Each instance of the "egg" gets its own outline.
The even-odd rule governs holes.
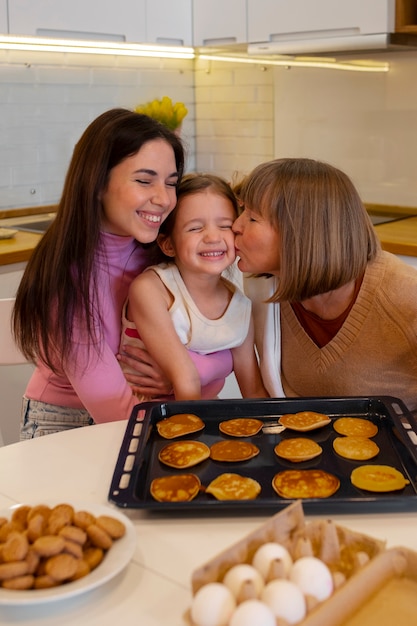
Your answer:
[[[271,568],[277,570],[281,570],[279,574],[274,577],[287,577],[293,562],[290,554],[286,548],[280,544],[272,542],[267,542],[259,547],[252,560],[252,564],[259,572],[265,581],[268,581],[271,572]]]
[[[327,599],[332,593],[334,588],[332,575],[329,569],[325,563],[316,557],[308,557],[302,557],[295,561],[289,573],[289,579],[300,588],[303,593],[315,597],[319,602]]]
[[[269,607],[264,603],[256,599],[252,599],[243,602],[237,607],[233,614],[229,623],[229,626],[276,626],[275,616]]]
[[[237,601],[245,599],[258,598],[264,586],[264,581],[257,569],[248,564],[239,564],[230,568],[223,578],[223,584],[229,588]]]
[[[287,579],[282,579],[269,582],[264,588],[261,594],[261,601],[265,603],[271,610],[276,618],[281,618],[285,620],[290,624],[296,624],[304,619],[307,610],[305,597],[299,587]]]
[[[194,596],[191,607],[191,616],[193,623],[197,626],[227,626],[232,615],[236,607],[236,602],[232,593],[226,586],[221,583],[208,583],[199,589]]]

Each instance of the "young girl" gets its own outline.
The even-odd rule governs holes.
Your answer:
[[[138,400],[123,375],[116,357],[120,341],[122,308],[131,280],[150,264],[148,244],[155,241],[160,225],[176,204],[176,188],[184,168],[184,153],[180,139],[164,126],[147,116],[123,109],[113,109],[102,114],[89,125],[75,147],[66,178],[55,221],[43,237],[28,263],[17,293],[14,314],[14,330],[17,343],[27,358],[37,365],[25,391],[20,438],[24,439],[85,425],[128,418]],[[144,386],[137,385],[143,393],[167,391],[171,388],[155,369],[148,355],[145,364],[137,363],[139,373],[143,371]],[[213,363],[213,369],[227,369],[228,362]]]
[[[250,302],[236,286],[222,274],[235,260],[234,236],[232,232],[232,225],[237,215],[237,204],[235,196],[226,181],[214,175],[191,174],[184,177],[178,188],[176,207],[162,227],[157,242],[167,262],[153,266],[134,280],[129,290],[129,298],[124,310],[121,352],[125,343],[141,341],[172,383],[175,400],[214,398],[224,385],[225,375],[219,372],[217,379],[206,385],[190,357],[189,350],[204,354],[231,351],[230,371],[234,370],[242,395],[246,397],[267,397],[261,379],[254,349],[254,333]]]

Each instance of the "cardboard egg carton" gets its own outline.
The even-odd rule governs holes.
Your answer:
[[[325,562],[332,574],[335,590],[329,599],[321,603],[307,597],[307,617],[299,624],[306,626],[362,626],[378,623],[378,626],[392,625],[394,617],[389,618],[387,608],[376,622],[362,616],[358,622],[348,622],[353,614],[367,609],[372,597],[387,585],[401,591],[401,601],[413,611],[413,626],[417,623],[417,604],[414,599],[417,592],[417,554],[403,548],[385,550],[385,542],[338,525],[328,519],[319,519],[307,523],[304,517],[302,502],[298,501],[285,508],[243,539],[222,552],[193,572],[191,581],[193,596],[204,585],[211,582],[221,582],[229,569],[236,564],[251,563],[256,550],[266,542],[276,542],[286,547],[294,560],[303,556],[314,556]],[[396,583],[405,579],[410,590],[407,598],[402,598],[404,586]],[[185,617],[187,623],[192,625],[189,611]],[[276,626],[285,626],[285,622],[279,619]],[[408,626],[408,622],[397,620],[403,626]],[[271,578],[280,576],[271,571]]]

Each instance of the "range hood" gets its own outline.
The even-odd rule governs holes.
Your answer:
[[[282,55],[296,55],[309,54],[322,55],[340,53],[352,53],[359,54],[366,53],[397,52],[412,50],[417,50],[417,30],[413,32],[407,32],[385,33],[365,35],[356,34],[348,35],[327,35],[323,37],[299,38],[284,35],[271,41],[254,43],[250,43],[247,48],[248,55],[261,55],[265,56]]]

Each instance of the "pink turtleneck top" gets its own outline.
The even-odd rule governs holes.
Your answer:
[[[133,278],[149,264],[146,250],[132,238],[102,233],[101,244],[96,256],[98,296],[96,306],[101,318],[97,315],[97,334],[99,338],[98,350],[91,346],[85,335],[85,331],[75,323],[71,363],[57,375],[39,361],[24,393],[27,398],[65,407],[86,409],[90,414],[96,423],[128,419],[133,408],[138,402],[124,376],[119,363],[116,358],[119,348],[123,304],[127,297],[129,286]],[[211,382],[228,375],[232,368],[232,358],[229,350],[216,353],[215,357],[210,361],[210,355],[204,356],[191,354],[202,377],[202,385],[209,385],[214,393]],[[220,383],[217,392],[222,388]]]

